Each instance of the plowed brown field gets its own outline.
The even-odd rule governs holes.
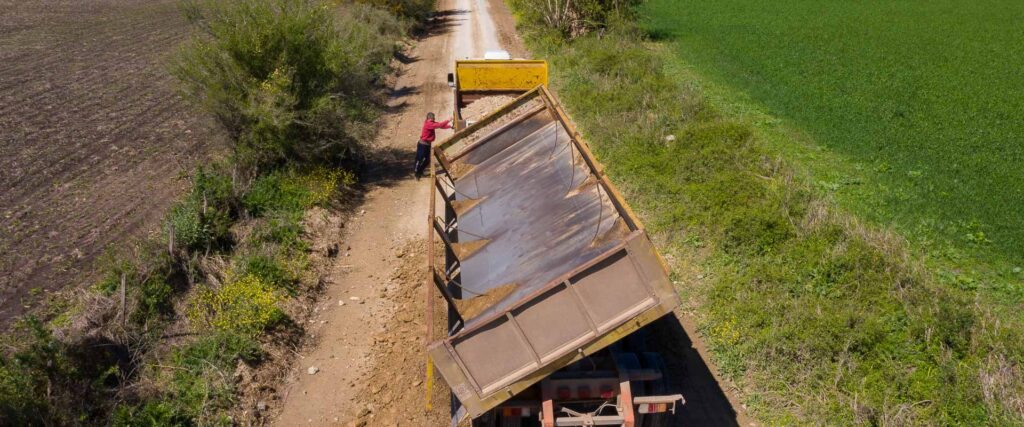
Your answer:
[[[176,96],[174,79],[166,73],[166,59],[190,33],[175,0],[0,0],[0,326],[37,304],[48,292],[92,283],[96,258],[109,246],[158,230],[162,214],[185,186],[181,175],[218,146],[213,125]]]

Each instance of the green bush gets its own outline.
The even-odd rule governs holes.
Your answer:
[[[197,292],[189,308],[189,318],[198,329],[209,328],[218,331],[247,336],[255,336],[271,326],[283,320],[286,315],[276,306],[283,297],[279,290],[256,275],[251,274],[232,279],[217,289],[202,289]]]
[[[136,264],[125,258],[120,258],[114,255],[108,255],[108,259],[104,274],[100,281],[95,286],[96,289],[106,295],[112,295],[120,289],[122,277],[127,282],[138,276],[138,270]]]
[[[224,413],[234,402],[235,385],[234,378],[230,373],[234,371],[235,363],[240,360],[252,363],[258,361],[263,354],[257,341],[248,336],[222,332],[203,336],[191,343],[175,350],[167,363],[174,367],[161,390],[161,394],[141,402],[122,404],[113,411],[110,422],[112,426],[154,426],[233,425],[231,421]]]
[[[260,281],[276,288],[285,290],[290,294],[294,295],[296,292],[295,286],[299,280],[298,272],[277,257],[266,255],[249,255],[238,258],[234,263],[238,275],[242,276],[251,275],[259,279]]]
[[[138,304],[130,318],[140,324],[144,324],[151,320],[167,315],[173,312],[173,303],[171,297],[174,293],[174,289],[168,281],[169,277],[165,274],[158,274],[143,281],[135,292]]]
[[[436,0],[356,0],[358,1],[372,5],[397,16],[409,19],[415,22],[420,22],[427,18],[434,10]],[[365,13],[358,9],[354,9],[360,13]],[[362,9],[365,10],[373,10],[371,9]]]
[[[252,239],[254,245],[267,243],[280,246],[287,252],[304,251],[308,244],[302,238],[304,230],[302,225],[303,213],[295,211],[271,211],[266,217],[266,221],[259,224],[254,231]]]
[[[318,167],[304,173],[300,173],[293,170],[276,171],[258,178],[243,198],[244,206],[249,213],[255,216],[260,216],[272,211],[303,211],[314,206],[323,206],[329,201],[339,185],[344,184],[348,185],[352,184],[351,174],[344,173],[340,170]]]
[[[233,377],[229,373],[234,371],[236,360],[257,361],[262,355],[258,342],[244,335],[221,333],[203,338],[176,352],[173,357],[173,365],[180,368],[173,373],[173,396],[177,404],[195,420],[210,419],[216,408],[225,409],[233,399]]]
[[[10,355],[0,354],[0,425],[54,425],[85,424],[102,418],[112,390],[110,381],[120,375],[113,349],[107,347],[93,348],[94,342],[87,340],[78,345],[69,345],[55,338],[49,329],[36,319],[30,317],[21,321],[13,333],[18,335],[21,347]]]
[[[209,111],[226,130],[235,142],[236,161],[248,167],[277,164],[285,160],[308,162],[332,162],[351,156],[371,133],[376,111],[374,94],[393,54],[401,26],[388,14],[374,12],[361,5],[351,5],[353,12],[336,14],[324,3],[314,0],[242,0],[235,2],[192,2],[186,9],[188,15],[204,33],[192,41],[177,57],[171,72],[182,81],[185,95]]]
[[[117,427],[153,427],[176,426],[190,426],[195,425],[194,421],[179,410],[177,402],[158,400],[146,402],[138,405],[122,404],[115,409],[111,417],[110,425]]]
[[[219,173],[212,173],[200,168],[192,178],[192,188],[185,198],[172,207],[166,221],[169,236],[173,239],[175,246],[192,251],[198,251],[223,248],[230,244],[230,228],[237,215],[237,203],[232,182],[230,177]]]
[[[575,38],[594,30],[603,29],[620,20],[633,16],[634,12],[633,7],[640,4],[640,0],[570,0],[564,1],[536,0],[510,0],[513,6],[517,12],[521,14],[526,22],[540,23],[566,37]]]
[[[52,338],[51,334],[35,318],[28,318],[25,323],[29,330],[29,344],[11,357],[0,354],[0,424],[12,425],[25,424],[42,424],[52,416],[47,388],[51,380],[60,380],[61,375],[71,371],[70,364],[62,351],[62,346]]]

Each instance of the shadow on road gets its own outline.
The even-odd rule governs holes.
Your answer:
[[[459,18],[469,13],[469,11],[460,9],[448,9],[433,12],[431,16],[423,27],[414,32],[414,36],[418,38],[423,38],[446,34],[460,22],[467,18]]]

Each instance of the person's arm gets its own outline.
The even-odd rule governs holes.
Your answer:
[[[449,122],[452,120],[445,120],[447,121],[439,122],[434,121],[432,122],[428,122],[426,126],[431,130],[436,129],[447,129],[451,128],[451,124]]]

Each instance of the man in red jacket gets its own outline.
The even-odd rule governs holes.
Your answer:
[[[430,112],[427,116],[422,128],[421,135],[417,145],[415,168],[415,174],[417,178],[421,177],[425,169],[429,163],[429,158],[431,146],[436,137],[435,133],[436,129],[448,129],[452,127],[450,123],[451,119],[440,122],[436,122],[434,113]]]

